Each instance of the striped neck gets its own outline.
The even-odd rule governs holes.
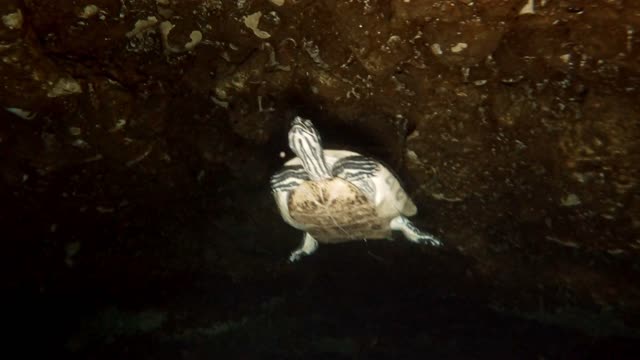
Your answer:
[[[292,150],[298,157],[301,161],[304,168],[312,180],[319,180],[328,179],[332,177],[326,162],[320,136],[311,121],[296,117],[289,132],[289,145]]]
[[[311,179],[315,181],[328,179],[332,177],[325,160],[324,155],[321,148],[320,151],[300,152],[301,153],[296,152],[296,153],[300,159],[305,170],[308,174]]]

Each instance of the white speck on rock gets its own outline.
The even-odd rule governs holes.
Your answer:
[[[10,29],[13,30],[21,29],[23,24],[23,18],[22,13],[20,9],[19,8],[16,12],[12,13],[2,16],[2,20],[4,25]]]
[[[270,2],[277,6],[283,6],[285,2],[285,0],[270,0]]]
[[[213,103],[223,108],[228,108],[229,104],[229,102],[221,100],[213,96],[211,96],[211,99]]]
[[[187,50],[191,50],[197,46],[202,40],[203,37],[201,32],[196,30],[191,32],[190,37],[191,41],[185,44],[185,49]]]
[[[432,192],[431,197],[437,200],[451,202],[460,202],[464,200],[463,198],[457,197],[449,197],[441,193],[433,193]]]
[[[535,0],[528,0],[528,1],[521,9],[519,13],[519,15],[531,14],[535,14],[534,1]]]
[[[571,193],[561,199],[561,205],[567,207],[577,206],[577,205],[581,204],[581,201],[579,197],[575,194]]]
[[[615,249],[611,249],[607,250],[607,254],[608,253],[611,255],[621,255],[626,253],[626,251],[622,249],[617,248]]]
[[[96,209],[97,212],[102,213],[112,213],[116,210],[114,208],[110,207],[101,206],[97,206]]]
[[[82,134],[82,130],[80,128],[76,127],[69,127],[68,132],[73,136],[78,136]]]
[[[279,154],[279,156],[282,160],[283,159],[286,157],[286,153],[283,151],[282,150]]]
[[[76,80],[72,78],[60,78],[50,90],[48,91],[47,96],[50,97],[54,97],[65,96],[78,93],[82,93],[82,88],[80,84]]]
[[[547,236],[546,235],[545,240],[553,242],[566,247],[573,248],[580,248],[580,245],[574,242],[570,241],[565,241],[552,236]]]
[[[570,59],[570,54],[562,54],[564,55],[560,55],[560,59],[565,63],[569,63]]]
[[[322,68],[326,69],[330,66],[324,62],[320,55],[320,50],[318,46],[311,40],[307,41],[308,40],[303,40],[303,48],[311,58],[314,62],[314,63]]]
[[[420,133],[417,129],[415,130],[407,136],[406,140],[409,141],[418,138],[420,135]]]
[[[71,144],[72,146],[83,149],[87,149],[91,147],[90,146],[87,142],[82,139],[75,139]]]
[[[408,149],[406,152],[407,158],[412,161],[418,163],[420,163],[420,160],[416,152],[412,150]]]
[[[169,44],[168,38],[171,31],[175,26],[169,21],[163,21],[159,26],[162,38],[162,41],[164,46],[166,50],[175,52],[179,52],[179,51],[172,48]]]
[[[37,113],[30,111],[18,108],[8,107],[10,108],[6,108],[6,110],[21,118],[28,120],[30,120],[34,118],[37,114]]]
[[[124,164],[128,167],[132,166],[138,163],[144,159],[150,154],[153,149],[153,144],[150,144],[143,153],[142,153],[138,156],[128,161]]]
[[[443,52],[439,44],[437,43],[435,43],[431,45],[430,48],[433,54],[439,56],[443,54]]]
[[[116,132],[120,130],[125,126],[127,122],[126,119],[118,119],[114,127],[107,131],[111,133]]]
[[[245,26],[252,30],[255,35],[259,38],[264,39],[270,38],[271,36],[270,34],[262,30],[258,29],[258,26],[262,13],[259,11],[244,17],[244,22]]]
[[[137,20],[135,24],[134,25],[134,29],[126,33],[126,37],[130,38],[145,31],[154,26],[157,24],[158,20],[155,16],[149,16],[146,20],[140,19],[142,20]]]
[[[83,19],[87,19],[94,16],[99,12],[99,8],[95,5],[86,5],[83,9],[78,16]]]
[[[468,47],[469,46],[465,43],[457,43],[457,44],[451,47],[451,51],[455,53],[458,53],[462,51]]]

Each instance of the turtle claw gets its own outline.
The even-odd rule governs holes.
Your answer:
[[[407,239],[413,242],[417,243],[426,244],[438,247],[443,245],[441,241],[432,235],[427,233],[423,232],[414,225],[411,221],[401,215],[391,220],[390,226],[392,230],[401,231]]]
[[[309,233],[305,233],[303,241],[301,247],[292,252],[289,258],[289,262],[294,262],[298,261],[301,257],[312,254],[318,247],[318,243]]]
[[[292,252],[290,256],[289,257],[289,262],[291,262],[292,263],[297,261],[304,256],[308,254],[305,253],[301,250],[297,250],[293,252]]]
[[[438,247],[443,245],[441,241],[433,236],[429,234],[422,233],[416,240],[411,240],[418,243],[431,245],[432,246]]]

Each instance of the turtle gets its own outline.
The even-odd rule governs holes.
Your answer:
[[[438,238],[417,228],[407,217],[417,214],[417,208],[405,191],[394,173],[377,160],[352,151],[323,148],[321,137],[311,120],[296,116],[292,121],[288,134],[289,146],[296,156],[288,161],[270,179],[271,190],[283,220],[291,226],[304,232],[302,245],[291,253],[289,261],[294,262],[306,255],[312,254],[318,247],[318,243],[328,244],[373,239],[391,239],[393,231],[399,231],[410,241],[438,246],[443,244]]]

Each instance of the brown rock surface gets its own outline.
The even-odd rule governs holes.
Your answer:
[[[77,296],[91,303],[162,307],[168,314],[179,307],[173,297],[197,288],[239,299],[231,314],[220,299],[210,317],[237,320],[244,309],[256,307],[264,294],[304,292],[303,300],[334,289],[349,301],[364,301],[357,293],[384,286],[422,298],[424,286],[446,298],[470,299],[499,313],[548,325],[621,338],[640,336],[640,101],[640,1],[533,1],[533,11],[524,11],[529,0],[293,1],[244,1],[110,0],[78,1],[6,0],[0,3],[0,134],[0,219],[9,286],[16,293],[56,301]],[[304,264],[284,265],[288,254],[301,238],[281,221],[269,194],[268,177],[282,164],[281,151],[287,152],[286,129],[293,114],[313,118],[330,146],[354,149],[376,156],[399,172],[419,209],[415,222],[440,236],[447,245],[445,251],[394,243],[325,246]],[[370,335],[360,351],[378,354]],[[374,341],[385,349],[394,348],[388,335]],[[246,18],[260,12],[256,29],[246,26]],[[78,352],[91,342],[78,340]],[[577,348],[593,340],[574,340]],[[288,310],[304,312],[286,301]]]

